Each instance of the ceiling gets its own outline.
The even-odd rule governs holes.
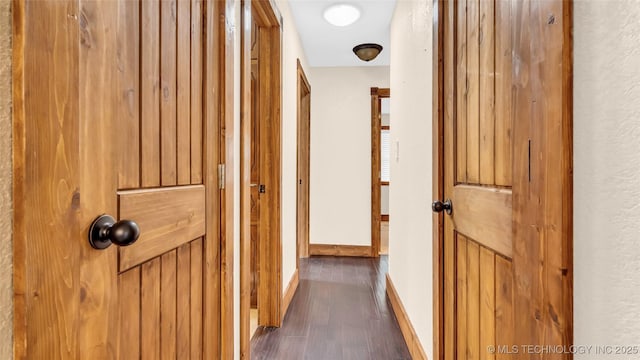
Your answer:
[[[391,18],[393,14],[396,0],[347,0],[343,1],[323,0],[290,0],[289,3],[306,56],[309,65],[314,67],[347,66],[378,66],[389,65],[389,37]],[[330,24],[324,19],[323,14],[326,8],[337,3],[355,5],[361,12],[361,16],[354,24],[344,27],[337,27]],[[383,50],[377,58],[369,62],[365,62],[357,58],[351,48],[362,43],[377,43],[383,46]]]

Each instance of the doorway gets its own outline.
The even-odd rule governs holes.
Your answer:
[[[232,282],[233,226],[226,226],[233,213],[233,175],[219,181],[233,151],[233,132],[232,102],[233,76],[228,70],[232,37],[220,36],[234,31],[225,19],[229,1],[144,2],[120,1],[90,1],[82,2],[61,0],[16,2],[14,10],[14,185],[15,219],[14,227],[15,357],[58,359],[89,358],[231,358],[233,350]]]
[[[386,226],[387,244],[388,246],[388,222],[389,216],[388,211],[383,222],[383,201],[382,197],[383,191],[386,191],[387,209],[388,209],[388,199],[390,160],[387,156],[383,174],[383,150],[387,150],[384,155],[388,156],[390,153],[389,143],[390,139],[390,124],[383,125],[383,120],[388,121],[390,116],[383,116],[382,109],[383,99],[386,103],[390,98],[390,89],[373,87],[371,91],[371,195],[371,257],[379,257],[381,253],[381,244],[383,224]],[[386,149],[383,149],[383,140],[386,140]]]
[[[311,103],[311,88],[299,59],[297,62],[297,117],[298,122],[297,127],[297,172],[298,176],[297,197],[297,268],[299,268],[299,259],[309,257],[309,224],[310,202],[310,137]]]
[[[567,347],[572,344],[572,174],[571,3],[560,0],[537,2],[468,0],[464,1],[438,1],[434,21],[434,133],[434,286],[434,309],[435,359],[481,358],[492,348],[500,356],[517,347],[521,354],[526,344]]]
[[[241,6],[241,154],[241,205],[240,324],[240,350],[242,359],[250,359],[250,341],[253,327],[280,327],[283,316],[283,298],[281,272],[282,254],[280,223],[281,181],[281,93],[281,16],[270,1],[242,1]]]

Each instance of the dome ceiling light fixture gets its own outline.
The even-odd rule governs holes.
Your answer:
[[[366,62],[370,61],[376,58],[382,50],[383,48],[381,45],[373,43],[365,43],[355,46],[353,49],[353,51],[357,57]]]
[[[323,14],[325,20],[329,23],[335,26],[340,27],[344,27],[350,25],[354,23],[359,19],[361,14],[360,10],[356,7],[352,5],[348,4],[334,4],[326,9]]]

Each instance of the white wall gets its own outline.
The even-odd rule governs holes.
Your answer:
[[[12,73],[11,58],[11,6],[9,1],[0,1],[0,335],[0,359],[12,359],[13,339],[13,307],[12,264],[12,167],[11,128],[12,123],[11,112],[11,77]]]
[[[392,138],[390,197],[389,250],[389,273],[410,320],[427,355],[431,360],[433,351],[432,280],[432,214],[430,209],[432,182],[431,160],[432,156],[432,101],[432,0],[399,0],[391,24],[391,97],[394,108],[391,112]],[[399,161],[396,161],[396,141],[400,141]]]
[[[362,245],[369,246],[371,242],[371,87],[389,88],[389,67],[313,67],[307,74],[311,83],[311,117],[310,242],[317,244]]]
[[[640,243],[640,21],[640,4],[636,1],[574,1],[574,335],[576,344],[613,344],[638,345],[640,337]],[[592,355],[576,356],[576,359],[598,359],[603,357]]]
[[[296,268],[296,254],[297,234],[296,230],[297,186],[297,59],[300,59],[303,68],[309,77],[309,69],[294,21],[290,13],[289,1],[280,0],[276,3],[283,17],[283,21],[282,84],[282,196],[281,212],[282,246],[282,290],[285,291]],[[312,80],[308,79],[313,91],[314,85]]]

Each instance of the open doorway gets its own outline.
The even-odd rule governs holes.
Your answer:
[[[371,192],[372,196],[371,217],[371,257],[377,257],[383,252],[382,241],[383,237],[386,241],[384,251],[385,255],[388,250],[388,222],[389,218],[388,203],[388,195],[390,175],[390,132],[389,113],[390,89],[373,87],[371,90],[371,157],[372,165]],[[387,231],[383,236],[383,230]]]

